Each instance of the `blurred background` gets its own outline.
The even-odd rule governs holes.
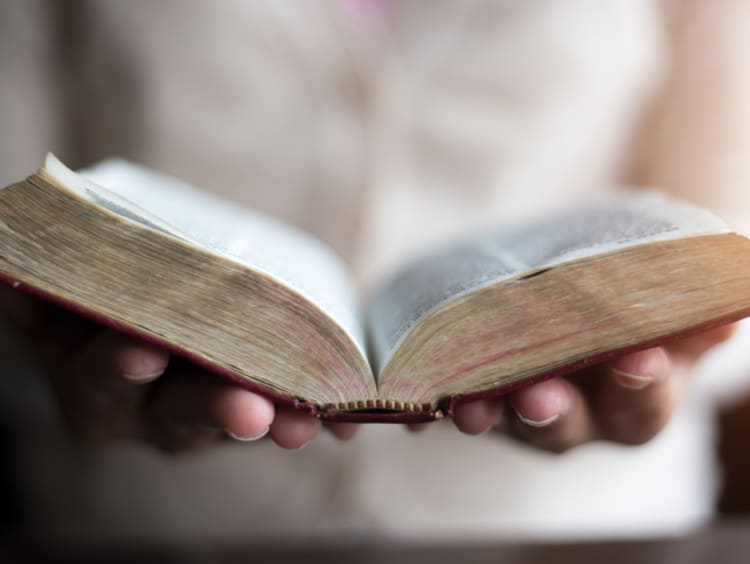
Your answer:
[[[739,0],[708,2],[636,0],[479,1],[341,0],[311,2],[160,0],[0,0],[0,186],[24,178],[40,166],[48,150],[76,169],[115,155],[149,166],[299,226],[330,244],[350,265],[364,294],[377,282],[417,254],[471,230],[514,222],[631,186],[654,186],[712,208],[740,228],[750,219],[750,81],[750,2]],[[592,443],[560,456],[541,452],[494,433],[468,438],[444,423],[415,436],[395,427],[371,426],[346,445],[324,435],[300,452],[284,452],[269,442],[230,445],[175,459],[140,445],[84,446],[68,435],[50,391],[21,340],[6,327],[0,340],[3,365],[0,383],[0,500],[4,530],[74,542],[215,542],[292,537],[440,541],[648,537],[689,532],[713,519],[719,507],[739,512],[750,508],[745,432],[750,428],[750,410],[742,395],[748,375],[748,327],[743,324],[737,336],[705,356],[678,411],[660,436],[641,448]],[[733,400],[720,420],[716,416],[725,399]]]

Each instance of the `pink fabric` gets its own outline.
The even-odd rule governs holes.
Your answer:
[[[392,0],[342,0],[342,4],[350,16],[359,23],[371,26],[380,26],[384,22]]]

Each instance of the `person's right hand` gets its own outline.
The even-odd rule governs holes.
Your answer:
[[[650,441],[668,423],[689,384],[694,367],[701,356],[713,346],[730,338],[736,326],[729,324],[671,342],[661,347],[655,347],[624,355],[586,368],[563,377],[549,379],[510,393],[507,397],[477,400],[457,406],[453,420],[458,430],[471,435],[482,434],[493,426],[532,447],[556,453],[561,453],[589,442],[602,440],[627,445],[639,445]]]
[[[314,438],[321,430],[321,422],[314,417],[285,406],[275,405],[266,398],[241,388],[179,359],[171,358],[168,352],[106,328],[18,291],[2,285],[0,289],[0,310],[29,342],[30,348],[57,396],[62,413],[75,434],[88,442],[103,442],[120,440],[141,440],[168,452],[184,452],[215,443],[228,436],[243,441],[257,440],[267,435],[283,448],[299,448]],[[340,439],[349,439],[357,429],[354,424],[325,424]]]

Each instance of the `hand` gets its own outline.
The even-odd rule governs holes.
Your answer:
[[[623,356],[602,364],[593,366],[563,378],[554,378],[515,392],[504,398],[477,401],[457,406],[454,416],[456,428],[467,434],[480,434],[495,426],[531,445],[552,452],[562,452],[593,440],[606,440],[629,445],[642,444],[656,435],[668,421],[690,376],[695,361],[710,347],[730,337],[736,326],[727,325],[674,343],[665,347],[658,347]]]
[[[285,448],[299,448],[314,438],[321,430],[321,422],[313,417],[288,407],[275,405],[265,398],[226,382],[170,355],[163,350],[110,330],[2,285],[0,289],[0,309],[29,341],[33,352],[53,387],[64,415],[75,434],[90,442],[140,439],[168,452],[183,452],[215,443],[228,436],[247,441],[257,440],[268,434],[273,441]],[[356,424],[325,424],[339,439],[349,439],[356,430]]]

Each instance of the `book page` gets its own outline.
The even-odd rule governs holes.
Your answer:
[[[730,231],[727,225],[713,214],[684,202],[678,202],[656,193],[624,197],[584,209],[579,208],[552,218],[521,227],[506,228],[451,248],[410,265],[377,293],[368,308],[368,321],[375,358],[380,371],[386,365],[393,351],[422,318],[448,301],[485,286],[507,279],[531,274],[554,265],[641,244],[693,236]]]
[[[47,160],[46,168],[80,194],[112,212],[128,219],[208,249],[227,258],[264,273],[296,291],[315,304],[347,332],[365,356],[363,329],[359,319],[357,299],[353,282],[342,260],[321,242],[299,230],[195,188],[175,179],[122,160],[110,160],[81,171],[78,176],[52,157]]]

